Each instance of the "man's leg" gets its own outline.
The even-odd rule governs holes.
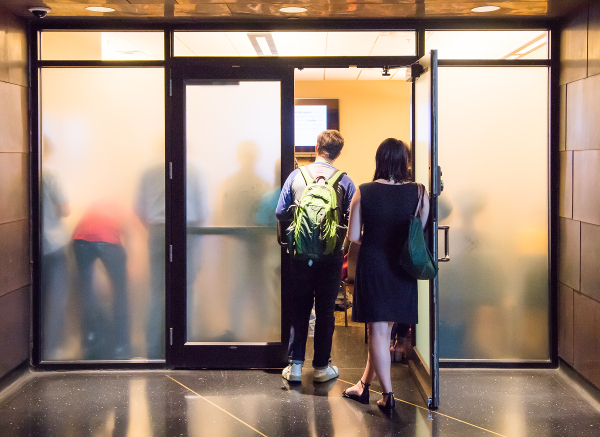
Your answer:
[[[93,282],[94,278],[94,262],[98,257],[98,251],[95,243],[82,240],[74,240],[73,246],[78,273],[81,308],[80,312],[82,336],[82,344],[84,359],[89,360],[95,360],[104,359],[104,352],[105,334],[102,329],[104,325],[104,316],[103,311],[97,300]]]
[[[113,347],[112,356],[108,359],[116,359],[123,360],[131,358],[130,335],[130,322],[129,301],[126,266],[127,259],[125,251],[122,245],[102,242],[98,243],[101,262],[102,261],[113,286],[113,333],[111,346]]]
[[[316,319],[314,341],[314,346],[315,350],[313,362],[313,367],[318,368],[326,367],[329,363],[332,343],[332,336],[334,331],[335,319],[334,313],[335,309],[335,303],[340,285],[343,258],[336,258],[319,263],[318,268],[317,276],[315,280],[315,305]]]
[[[314,265],[310,267],[306,261],[292,260],[292,276],[293,284],[291,296],[292,302],[290,307],[293,308],[291,316],[290,338],[288,352],[290,363],[301,364],[304,362],[305,353],[308,330],[309,319],[313,304],[314,290]]]

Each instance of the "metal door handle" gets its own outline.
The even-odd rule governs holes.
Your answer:
[[[438,230],[444,230],[445,238],[444,237],[445,243],[445,256],[442,258],[438,258],[438,262],[449,262],[450,260],[449,247],[449,231],[450,227],[448,226],[438,226]]]

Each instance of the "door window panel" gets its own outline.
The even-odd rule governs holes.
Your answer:
[[[225,343],[229,342],[260,343],[281,341],[281,296],[280,273],[281,250],[277,242],[275,209],[280,191],[281,125],[281,87],[278,81],[205,82],[187,82],[185,89],[187,176],[186,188],[187,216],[187,342]]]

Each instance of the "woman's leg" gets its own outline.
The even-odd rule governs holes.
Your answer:
[[[367,363],[361,381],[366,384],[370,384],[376,375],[381,385],[383,392],[386,393],[392,391],[390,371],[390,367],[389,340],[393,323],[389,322],[374,322],[369,324],[368,330],[369,338],[369,351]],[[345,391],[350,394],[360,395],[364,388],[360,380],[356,385]],[[387,396],[384,396],[384,404],[387,399]]]
[[[390,322],[375,322],[370,324],[369,329],[369,351],[370,363],[373,368],[381,386],[382,391],[384,395],[383,399],[377,402],[385,404],[387,397],[385,394],[392,391],[391,377],[390,372],[391,363],[389,351],[389,341],[393,324]]]

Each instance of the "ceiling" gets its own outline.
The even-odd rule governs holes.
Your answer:
[[[62,17],[104,17],[108,19],[117,17],[143,19],[148,18],[186,21],[199,18],[209,19],[260,20],[290,17],[290,14],[283,13],[279,9],[286,6],[303,6],[307,11],[292,16],[299,18],[364,19],[418,19],[487,18],[500,21],[504,19],[525,18],[555,19],[566,15],[586,4],[591,0],[549,0],[545,1],[529,0],[466,1],[460,0],[293,0],[287,2],[280,0],[1,0],[2,7],[18,15],[29,19],[33,18],[28,8],[32,6],[46,6],[52,8],[45,20],[50,20]],[[86,11],[86,6],[110,6],[116,12],[106,13]],[[489,5],[500,6],[499,10],[487,13],[475,13],[470,9]]]

